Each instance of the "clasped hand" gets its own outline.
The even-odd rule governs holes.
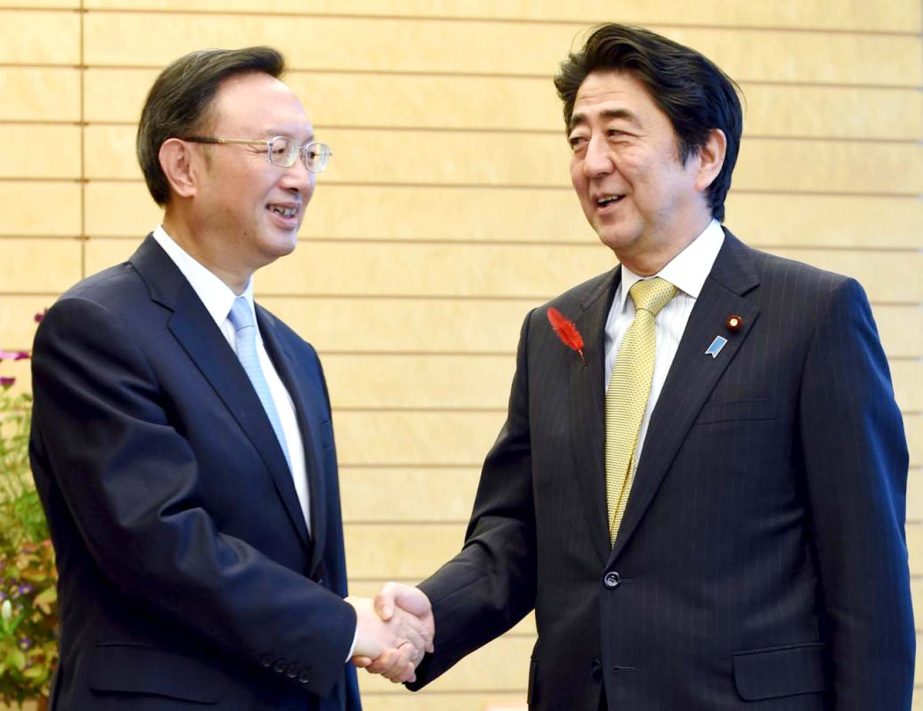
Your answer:
[[[415,681],[415,671],[425,653],[434,651],[435,624],[429,600],[425,594],[417,588],[399,583],[386,583],[373,600],[367,598],[347,597],[346,601],[353,606],[357,614],[357,636],[352,662],[358,667],[383,676],[396,683]]]

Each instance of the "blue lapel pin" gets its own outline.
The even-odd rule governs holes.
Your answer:
[[[721,336],[716,336],[705,352],[706,355],[711,355],[713,359],[717,357],[720,352],[728,341],[727,339]]]

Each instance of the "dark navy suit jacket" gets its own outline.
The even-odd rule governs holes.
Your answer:
[[[259,327],[268,352],[295,405],[304,446],[311,501],[312,536],[308,533],[287,464],[255,391],[223,335],[186,279],[150,235],[129,261],[87,279],[69,290],[48,312],[37,333],[33,357],[34,408],[31,453],[35,480],[48,517],[60,574],[61,658],[51,705],[63,711],[121,709],[359,710],[355,671],[345,663],[355,631],[355,614],[345,602],[346,576],[335,450],[328,397],[320,364],[314,349],[268,312],[257,306]]]
[[[462,657],[508,629],[534,608],[538,634],[530,669],[529,700],[532,710],[596,711],[603,685],[612,711],[846,711],[905,711],[910,709],[915,646],[904,530],[907,447],[886,364],[866,297],[856,281],[752,250],[729,234],[696,303],[654,411],[616,546],[609,550],[604,485],[604,325],[620,276],[618,268],[571,290],[550,303],[574,321],[585,339],[586,364],[552,332],[543,306],[524,321],[506,424],[485,463],[463,551],[421,586],[433,602],[436,621],[435,654],[426,656],[413,689],[440,675]],[[716,357],[705,354],[716,335],[728,340]],[[726,326],[730,315],[743,317],[739,331]]]

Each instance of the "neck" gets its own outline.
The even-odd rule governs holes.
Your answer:
[[[692,228],[681,233],[679,237],[672,236],[657,240],[651,240],[653,246],[647,244],[636,253],[624,252],[615,254],[620,262],[638,276],[647,277],[658,273],[671,261],[705,231],[713,218],[708,214],[696,223]]]
[[[214,253],[213,246],[220,243],[216,240],[211,240],[201,237],[203,231],[194,229],[190,224],[171,211],[168,206],[163,221],[163,228],[169,235],[185,252],[220,279],[237,295],[242,294],[250,280],[252,273],[242,269],[236,269],[226,263],[219,258],[220,252]]]

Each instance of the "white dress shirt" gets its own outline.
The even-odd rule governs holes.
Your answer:
[[[724,234],[719,223],[713,219],[705,230],[655,275],[646,278],[660,277],[678,288],[677,294],[658,314],[655,321],[656,353],[650,393],[639,431],[634,461],[639,462],[650,419],[671,366],[692,310],[724,241]],[[621,342],[635,315],[635,304],[628,296],[631,287],[642,278],[622,264],[621,277],[605,326],[605,386],[608,390],[612,371]]]
[[[248,301],[257,331],[256,343],[259,362],[275,405],[286,440],[293,481],[303,515],[310,532],[311,528],[309,505],[310,501],[306,471],[304,449],[293,402],[266,352],[254,311],[251,278],[242,294]],[[237,295],[219,278],[191,256],[168,235],[161,225],[153,231],[153,237],[176,265],[195,291],[231,347],[236,352],[236,332],[228,317]]]

